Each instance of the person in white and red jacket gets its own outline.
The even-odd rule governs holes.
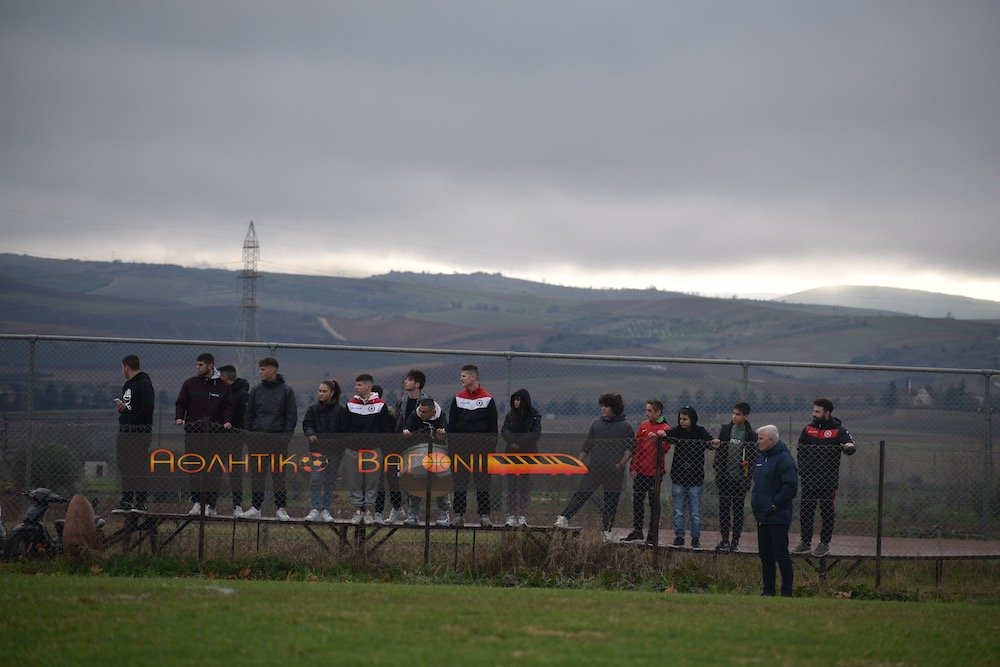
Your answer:
[[[460,380],[463,389],[453,397],[448,414],[449,445],[453,454],[465,460],[476,460],[496,451],[498,427],[498,410],[493,396],[479,384],[479,368],[470,364],[461,367]],[[480,516],[480,526],[491,527],[490,476],[484,464],[474,466],[475,472],[470,473],[466,466],[454,465],[454,490],[453,507],[455,514],[453,525],[463,526],[470,475],[476,487],[477,510]]]

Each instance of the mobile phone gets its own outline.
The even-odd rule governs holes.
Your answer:
[[[124,401],[120,398],[116,397],[113,399],[116,404],[124,404]]]

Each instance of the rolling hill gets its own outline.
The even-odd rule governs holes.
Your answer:
[[[918,317],[836,303],[832,305],[702,297],[654,290],[597,290],[535,283],[494,274],[436,274],[394,272],[360,279],[265,273],[258,285],[260,339],[287,342],[574,353],[587,353],[983,368],[1000,368],[1000,321]],[[225,340],[239,339],[239,305],[242,295],[238,272],[164,265],[48,259],[0,254],[0,332],[15,333]],[[939,295],[928,295],[928,303],[940,305]]]

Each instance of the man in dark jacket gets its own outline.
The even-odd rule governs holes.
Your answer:
[[[247,402],[245,425],[248,432],[248,449],[252,455],[266,454],[267,458],[251,457],[251,492],[252,506],[242,514],[242,518],[259,518],[265,497],[266,474],[270,471],[272,478],[276,518],[283,522],[291,520],[286,508],[287,501],[285,475],[281,461],[288,456],[288,446],[297,424],[297,408],[295,394],[278,372],[279,364],[274,357],[265,357],[258,362],[259,375],[261,383],[250,390]]]
[[[613,541],[612,527],[619,501],[624,469],[635,448],[635,434],[632,425],[627,422],[624,416],[624,402],[621,395],[616,393],[607,393],[598,398],[602,416],[592,423],[579,456],[588,466],[588,471],[582,478],[578,488],[563,511],[556,519],[554,525],[559,528],[569,528],[569,521],[599,487],[603,487],[602,524],[604,541]]]
[[[776,592],[775,564],[781,572],[782,583],[781,596],[791,597],[793,592],[793,568],[788,549],[788,534],[792,516],[792,501],[796,495],[798,486],[796,465],[785,443],[780,441],[778,429],[771,424],[757,429],[759,454],[754,464],[753,487],[751,498],[751,505],[758,527],[758,549],[762,567],[763,595],[774,596]]]
[[[125,378],[121,397],[115,399],[119,424],[116,442],[116,459],[121,482],[121,496],[118,509],[145,512],[149,480],[149,451],[155,401],[154,389],[148,374],[140,369],[140,361],[137,355],[128,355],[122,359],[122,371]]]
[[[719,498],[719,519],[721,540],[715,551],[726,552],[737,552],[744,523],[744,507],[746,495],[751,483],[750,467],[757,454],[757,435],[747,419],[751,409],[745,401],[733,405],[731,421],[721,427],[718,438],[712,441],[712,445],[716,450],[713,462]]]
[[[177,426],[183,426],[185,434],[185,453],[202,457],[205,463],[206,470],[197,475],[191,475],[191,497],[194,505],[188,514],[197,515],[204,510],[205,516],[215,516],[220,478],[219,467],[210,465],[213,458],[220,450],[219,434],[231,430],[233,410],[230,387],[221,379],[221,374],[215,367],[214,355],[202,352],[196,359],[196,375],[184,382],[175,403],[175,422]]]
[[[677,426],[666,434],[666,441],[673,445],[674,453],[670,472],[675,538],[670,547],[683,547],[685,542],[685,509],[690,513],[691,548],[700,550],[701,504],[704,485],[705,467],[705,451],[711,447],[712,437],[705,428],[698,425],[698,413],[693,407],[685,406],[679,411]]]
[[[829,545],[833,534],[835,514],[835,497],[839,482],[839,470],[841,455],[853,455],[856,450],[854,439],[838,418],[832,417],[834,406],[830,399],[821,398],[814,400],[812,421],[802,431],[799,437],[797,450],[798,466],[801,475],[802,493],[800,504],[800,542],[791,552],[796,553],[806,553],[810,551],[816,509],[818,504],[821,518],[820,542],[812,552],[815,557],[825,557],[829,552]]]
[[[221,454],[228,467],[233,503],[233,517],[240,518],[243,512],[242,503],[245,474],[249,464],[244,452],[246,443],[245,416],[250,387],[248,381],[237,376],[236,368],[232,365],[225,365],[218,368],[224,382],[230,386],[231,398],[233,405],[233,433],[225,435],[225,445]]]

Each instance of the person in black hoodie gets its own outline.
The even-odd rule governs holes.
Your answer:
[[[119,426],[116,441],[116,461],[121,480],[121,496],[118,509],[145,512],[149,481],[149,449],[152,438],[152,428],[155,399],[154,389],[149,375],[140,369],[140,361],[137,355],[128,355],[122,359],[122,371],[125,378],[121,397],[116,399]]]
[[[829,399],[819,398],[814,401],[812,420],[802,431],[798,440],[797,454],[802,488],[802,495],[800,503],[800,541],[791,553],[805,553],[810,551],[816,508],[818,503],[821,519],[820,542],[812,552],[815,557],[825,557],[829,552],[829,545],[833,534],[835,514],[835,497],[839,482],[839,470],[841,455],[852,455],[857,451],[853,438],[838,418],[832,416],[834,405]]]
[[[281,521],[290,521],[286,508],[287,500],[285,474],[279,461],[288,454],[288,446],[297,424],[297,408],[295,394],[278,372],[279,364],[274,357],[265,357],[258,362],[260,383],[251,390],[248,397],[245,424],[249,433],[248,448],[252,454],[268,454],[271,461],[256,459],[251,462],[251,493],[252,507],[241,514],[242,518],[259,518],[265,497],[266,473],[271,471],[276,517]]]
[[[791,597],[793,592],[793,568],[788,548],[788,534],[792,516],[792,503],[798,488],[796,465],[785,443],[780,441],[778,429],[771,424],[757,429],[759,453],[754,463],[753,486],[751,497],[751,505],[758,527],[758,551],[762,566],[763,596],[774,596],[776,587],[775,565],[777,565],[782,577],[781,596]]]
[[[693,407],[685,406],[679,411],[677,426],[667,433],[666,440],[673,445],[674,452],[670,473],[672,485],[673,519],[675,538],[671,547],[684,547],[685,525],[684,516],[686,509],[690,514],[691,548],[700,549],[701,516],[700,509],[704,485],[705,451],[711,447],[712,437],[707,430],[698,425],[698,413]]]
[[[526,389],[520,388],[510,396],[510,409],[505,418],[501,431],[502,437],[506,443],[506,454],[534,453],[538,451],[537,444],[541,434],[541,416],[532,406],[530,394]],[[526,514],[530,498],[530,475],[508,475],[506,479],[507,489],[506,498],[508,514],[505,524],[508,527],[527,526]]]
[[[232,365],[225,365],[218,368],[224,382],[230,386],[233,408],[232,433],[223,435],[225,439],[221,454],[228,467],[233,503],[233,516],[239,518],[243,511],[242,505],[243,491],[246,468],[241,462],[249,460],[243,455],[246,443],[245,416],[250,386],[247,380],[237,376],[236,368]]]

